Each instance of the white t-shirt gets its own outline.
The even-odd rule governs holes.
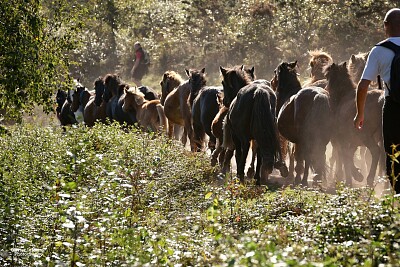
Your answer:
[[[390,70],[392,61],[394,56],[394,52],[387,48],[380,46],[374,46],[371,50],[366,63],[361,79],[365,79],[367,80],[374,81],[379,74],[382,80],[390,87]],[[387,39],[395,44],[400,46],[400,37],[391,37]],[[389,93],[385,85],[385,95],[386,97]]]

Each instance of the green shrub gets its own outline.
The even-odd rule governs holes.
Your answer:
[[[320,265],[335,266],[395,264],[400,260],[399,238],[400,234],[398,209],[390,197],[377,201],[369,190],[340,188],[335,195],[309,190],[289,188],[274,190],[268,188],[238,185],[227,176],[224,186],[220,185],[205,153],[194,154],[185,150],[178,142],[169,140],[163,135],[144,133],[134,129],[125,132],[117,125],[98,125],[90,129],[81,126],[69,128],[66,132],[54,127],[14,126],[8,128],[8,133],[0,136],[0,266],[144,266],[252,266],[271,266],[278,264],[289,266],[309,266]]]

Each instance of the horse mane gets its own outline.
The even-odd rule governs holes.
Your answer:
[[[178,84],[180,84],[184,82],[184,80],[179,73],[178,73],[174,71],[166,71],[164,74],[163,79],[166,80],[166,79],[174,81]]]
[[[324,67],[334,62],[332,58],[328,53],[323,51],[319,49],[320,50],[313,50],[308,52],[311,57],[310,62],[309,60],[309,65],[311,68],[311,79],[310,83],[312,83],[318,80],[321,80],[325,78],[323,72]]]
[[[104,80],[105,87],[106,86],[110,88],[108,88],[112,93],[113,95],[117,95],[118,93],[118,88],[121,83],[121,81],[118,75],[116,74],[108,74],[103,78]]]
[[[220,70],[222,75],[222,79],[223,89],[224,94],[223,103],[228,108],[232,101],[236,96],[239,90],[253,81],[255,77],[254,74],[254,67],[250,70],[246,69],[243,65],[235,65],[237,66],[224,68],[220,65]]]
[[[352,54],[349,60],[348,68],[350,75],[355,83],[358,83],[362,75],[369,53],[370,52],[366,52],[364,53]]]
[[[194,69],[186,70],[186,72],[190,80],[191,89],[190,92],[189,100],[190,106],[192,106],[194,100],[200,91],[206,84],[205,70],[204,68],[201,70]]]
[[[297,72],[296,68],[297,64],[297,61],[289,63],[285,62],[280,63],[275,71],[275,75],[273,79],[276,83],[276,78],[277,80],[276,89],[275,89],[278,101],[277,110],[278,112],[281,107],[290,97],[298,92],[302,88]]]
[[[330,98],[333,104],[333,107],[338,106],[336,105],[342,101],[340,100],[346,97],[350,97],[354,99],[356,91],[355,90],[355,84],[352,79],[349,72],[345,62],[338,64],[332,63],[324,68],[324,72],[326,77],[328,81],[327,88],[326,88],[330,95]]]

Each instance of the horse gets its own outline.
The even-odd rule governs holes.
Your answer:
[[[105,123],[106,121],[106,104],[103,100],[103,95],[105,90],[104,81],[102,77],[98,77],[94,82],[94,87],[95,95],[90,98],[84,109],[84,121],[87,126],[90,127],[94,126],[95,122],[98,121]]]
[[[227,69],[220,67],[221,72],[223,77],[224,105],[229,104],[229,109],[225,119],[224,130],[224,143],[229,136],[234,143],[237,168],[237,174],[242,184],[244,181],[244,170],[248,152],[252,139],[257,144],[256,148],[257,162],[256,171],[254,177],[257,185],[260,185],[262,177],[268,178],[274,167],[279,168],[282,176],[287,176],[287,169],[282,159],[275,116],[276,100],[276,95],[267,82],[253,82],[250,75],[243,71],[243,67],[237,68]]]
[[[77,124],[78,122],[75,116],[74,112],[72,112],[71,108],[72,98],[71,94],[72,96],[71,90],[67,90],[69,91],[67,93],[63,92],[66,94],[66,98],[64,102],[61,107],[59,116],[60,124],[63,126],[71,125],[73,124]],[[63,98],[62,94],[63,94],[59,89],[60,98]]]
[[[195,149],[200,151],[203,149],[203,145],[205,138],[206,133],[209,138],[208,147],[211,151],[211,154],[215,150],[216,144],[216,138],[213,134],[211,129],[213,121],[219,111],[220,106],[218,102],[218,97],[222,92],[222,86],[218,87],[206,86],[201,89],[197,96],[194,100],[192,106],[192,115],[193,137],[193,141],[195,145]]]
[[[67,92],[59,88],[56,94],[56,114],[57,118],[61,121],[60,114],[61,114],[61,110],[65,101],[67,100]]]
[[[82,121],[84,121],[84,112],[85,108],[91,97],[94,97],[94,92],[89,90],[81,84],[77,83],[75,90],[73,91],[72,98],[71,107],[71,111],[75,113],[75,117],[81,116],[82,117]],[[76,114],[79,112],[78,116]]]
[[[228,108],[222,103],[223,101],[223,92],[222,92],[217,95],[217,102],[219,106],[219,109],[217,114],[214,118],[211,124],[211,132],[214,137],[215,137],[216,141],[215,148],[211,155],[211,165],[214,166],[219,162],[220,167],[222,167],[225,155],[225,150],[223,146],[223,121],[225,117],[228,112]]]
[[[257,185],[261,185],[261,178],[265,177],[267,180],[274,167],[279,167],[283,173],[283,167],[286,167],[282,160],[275,115],[276,101],[276,97],[274,92],[270,87],[265,84],[257,83],[252,83],[240,89],[236,97],[232,102],[229,108],[227,116],[227,126],[230,130],[233,141],[235,145],[235,155],[237,167],[237,174],[242,184],[244,181],[244,170],[251,139],[257,143],[257,163],[256,172],[254,177]],[[280,173],[284,176],[286,174]]]
[[[287,140],[295,144],[294,154],[296,161],[296,172],[295,185],[301,184],[307,186],[307,181],[309,168],[313,168],[316,174],[314,181],[320,181],[326,177],[325,164],[325,159],[326,145],[330,142],[331,124],[331,113],[329,103],[329,96],[327,91],[319,87],[311,86],[302,88],[296,70],[297,61],[291,63],[283,62],[278,65],[274,72],[274,76],[271,82],[276,87],[275,90],[277,97],[277,108],[278,116],[277,121],[279,133]],[[303,178],[300,177],[303,173]]]
[[[160,98],[159,94],[153,89],[151,87],[145,86],[141,86],[137,88],[140,92],[144,94],[144,98],[147,100],[151,101],[152,100],[159,100]]]
[[[84,114],[84,108],[89,99],[93,92],[89,92],[84,85],[83,85],[76,79],[74,79],[75,87],[74,85],[74,90],[70,90],[71,98],[72,100],[70,109],[71,108],[72,112],[74,112],[76,120],[79,122],[77,123],[82,123],[84,120],[83,112]]]
[[[217,101],[219,104],[219,110],[212,123],[211,128],[211,133],[215,136],[216,140],[216,147],[212,154],[211,163],[214,167],[218,161],[223,173],[226,173],[230,166],[230,162],[232,157],[233,157],[234,145],[230,137],[224,141],[224,137],[223,124],[226,123],[225,117],[228,112],[228,109],[231,102],[228,98],[233,99],[237,92],[235,88],[229,91],[227,98],[224,97],[224,93],[217,95]],[[250,68],[246,67],[243,65],[238,65],[231,68],[226,68],[220,67],[221,75],[225,75],[228,81],[231,77],[233,81],[239,81],[240,84],[235,85],[234,87],[249,83],[255,80],[254,67]],[[255,153],[253,153],[252,161],[248,170],[248,177],[252,176],[254,172]],[[244,84],[240,82],[241,78],[245,80]],[[240,76],[240,79],[236,79],[236,76]],[[222,79],[222,85],[224,82]],[[236,73],[233,75],[234,71]]]
[[[352,177],[361,181],[363,178],[361,174],[357,173],[354,167],[354,153],[358,146],[366,146],[372,155],[371,166],[367,178],[367,184],[372,187],[373,185],[379,160],[385,158],[382,156],[383,150],[380,146],[382,143],[382,108],[384,100],[384,91],[375,89],[368,91],[365,106],[365,117],[364,126],[362,130],[355,129],[353,125],[353,118],[355,117],[356,109],[355,99],[356,95],[355,85],[350,75],[345,62],[340,64],[333,63],[327,66],[324,70],[328,83],[326,88],[330,96],[330,104],[333,114],[333,123],[332,132],[333,145],[337,147],[339,155],[336,174],[340,177],[343,163],[346,176],[346,185],[352,186]]]
[[[226,68],[220,67],[220,70],[222,77],[223,92],[224,96],[222,99],[222,105],[227,109],[228,109],[232,101],[236,96],[239,90],[243,87],[250,83],[255,81],[254,67],[248,68],[243,65],[237,65],[231,68]],[[213,122],[217,126],[222,124],[222,128],[220,129],[223,133],[220,143],[222,143],[222,148],[221,153],[223,153],[223,161],[221,165],[222,165],[222,173],[226,173],[230,167],[230,162],[234,152],[235,148],[229,129],[225,127],[227,123],[226,116],[229,110],[223,111],[222,109],[220,114],[217,119],[219,120]],[[256,160],[255,148],[256,146],[252,140],[251,142],[252,152],[252,159],[247,175],[249,177],[253,176],[254,172],[255,158]],[[257,82],[264,82],[268,83],[268,81],[262,80],[257,80]],[[212,159],[218,157],[218,155],[213,155]],[[211,126],[214,128],[216,126]]]
[[[181,114],[180,109],[180,100],[184,101],[185,97],[186,91],[185,87],[179,89],[177,88],[185,82],[179,74],[174,71],[166,71],[163,75],[163,77],[160,83],[162,93],[161,96],[161,103],[164,107],[164,111],[167,117],[168,121],[168,135],[170,139],[174,134],[176,139],[179,139],[178,133],[179,133],[184,124]],[[181,142],[186,145],[187,139],[187,135],[186,133],[181,136]]]
[[[310,79],[304,83],[303,87],[312,86],[316,86],[318,87],[325,88],[327,83],[326,79],[323,72],[324,67],[332,63],[333,61],[332,57],[328,53],[321,50],[314,50],[308,52],[311,57],[309,62],[310,70]]]
[[[134,112],[130,112],[128,113],[123,111],[122,106],[123,105],[126,93],[125,92],[125,88],[129,88],[129,85],[122,82],[118,75],[114,74],[107,74],[104,78],[104,83],[105,89],[103,99],[106,104],[106,113],[108,118],[112,121],[116,121],[125,126],[134,125],[137,121],[136,116]]]
[[[184,128],[183,136],[181,140],[184,145],[186,144],[188,138],[190,142],[191,151],[195,151],[195,145],[193,141],[193,133],[191,113],[191,107],[196,96],[198,92],[205,84],[205,67],[201,70],[193,69],[185,69],[185,72],[188,78],[188,80],[179,84],[179,86],[173,90],[166,96],[164,104],[164,111],[168,119],[168,121],[172,123],[172,125],[177,124],[183,126]]]
[[[146,130],[150,130],[154,132],[159,131],[163,128],[166,129],[167,123],[167,119],[165,115],[163,107],[158,99],[152,100],[145,100],[145,94],[141,92],[137,87],[127,89],[125,86],[125,99],[122,108],[124,112],[128,113],[133,111],[134,112],[139,124],[142,128]]]

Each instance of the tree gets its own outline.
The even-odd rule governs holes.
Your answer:
[[[79,45],[79,33],[83,23],[77,19],[83,11],[78,4],[74,5],[71,1],[62,0],[46,1],[33,0],[29,1],[17,0],[1,1],[0,6],[0,108],[6,111],[4,115],[7,118],[21,118],[22,112],[29,112],[34,105],[42,105],[44,111],[48,112],[53,109],[52,95],[58,89],[66,86],[70,81],[68,74],[68,68],[72,64],[67,54]]]

